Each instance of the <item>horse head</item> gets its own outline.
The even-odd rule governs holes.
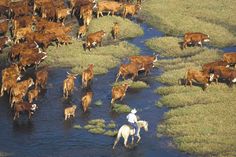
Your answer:
[[[145,131],[148,131],[148,122],[146,121],[140,120],[138,121],[138,125],[140,128],[144,128]]]

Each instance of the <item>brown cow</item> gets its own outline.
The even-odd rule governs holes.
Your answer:
[[[98,1],[97,8],[97,17],[98,19],[99,15],[103,16],[103,12],[105,11],[108,12],[108,16],[109,15],[111,11],[112,15],[113,15],[117,12],[121,10],[123,8],[123,4],[121,3],[116,2],[112,1],[100,1],[99,3]]]
[[[46,67],[42,69],[38,71],[37,71],[35,75],[36,75],[35,87],[37,88],[39,86],[44,89],[46,88],[46,86],[48,78],[48,74],[47,67]]]
[[[125,83],[124,84],[115,86],[112,88],[112,97],[111,104],[113,104],[115,100],[119,99],[120,97],[120,100],[123,100],[124,96],[125,97],[127,89],[128,89],[129,85],[130,84]]]
[[[190,83],[190,87],[192,86],[192,82],[193,80],[200,84],[203,84],[204,85],[203,90],[205,90],[208,85],[210,84],[208,84],[209,80],[211,82],[213,79],[214,78],[214,74],[209,74],[206,72],[201,71],[194,69],[188,69],[185,76],[185,86],[189,83]]]
[[[74,89],[74,80],[75,80],[77,75],[73,74],[71,74],[67,72],[68,76],[67,74],[67,78],[63,81],[63,97],[67,99],[70,93],[71,94],[72,94]]]
[[[65,8],[56,8],[56,16],[57,20],[61,21],[62,23],[63,26],[65,21],[65,20],[67,16],[71,14],[71,9]]]
[[[231,69],[224,66],[217,66],[215,67],[214,67],[213,71],[216,81],[216,83],[218,83],[218,79],[223,79],[227,81],[228,81],[229,86],[231,87],[234,82],[235,84],[236,80],[236,71],[235,69]]]
[[[224,53],[223,56],[223,60],[229,64],[234,64],[235,66],[236,62],[236,52],[230,52],[228,53]]]
[[[88,82],[89,82],[93,79],[94,75],[94,70],[93,72],[94,64],[89,64],[89,67],[85,70],[83,71],[82,76],[82,85],[83,87],[87,87],[88,86]]]
[[[16,118],[19,118],[19,114],[20,112],[24,112],[24,111],[28,112],[28,117],[30,120],[33,113],[34,115],[34,113],[38,107],[36,106],[38,105],[26,102],[19,102],[21,103],[17,103],[13,106],[16,106],[14,107],[15,111],[15,114],[13,120],[16,120]]]
[[[87,25],[82,25],[84,26],[80,26],[78,30],[77,36],[78,40],[79,38],[83,38],[86,34],[86,33],[88,30],[88,29]]]
[[[23,96],[21,93],[20,95],[14,96],[12,97],[11,104],[11,109],[14,105],[14,104],[18,103],[23,102]]]
[[[133,81],[135,77],[138,76],[138,71],[141,69],[142,65],[140,64],[134,63],[131,63],[127,64],[122,64],[119,69],[119,71],[116,78],[116,82],[117,82],[120,76],[120,74],[123,78],[124,80],[127,75],[132,75],[132,79]]]
[[[64,111],[64,116],[66,121],[69,117],[70,119],[70,116],[75,117],[75,112],[77,107],[78,106],[74,105],[73,106],[65,108]]]
[[[90,23],[92,19],[92,10],[91,9],[87,9],[89,10],[85,10],[82,14],[83,20],[84,25],[87,25],[87,27]]]
[[[138,12],[141,8],[141,5],[139,4],[125,4],[124,7],[123,14],[123,18],[125,18],[128,14],[132,14],[130,15],[133,16],[138,13]]]
[[[22,95],[23,98],[27,93],[28,89],[28,88],[32,86],[34,83],[33,79],[31,78],[27,78],[29,79],[19,82],[18,82],[11,88],[10,93],[9,102],[11,102],[12,98],[12,97],[20,95]]]
[[[83,110],[85,113],[87,111],[89,106],[90,106],[92,99],[93,93],[91,92],[87,92],[86,95],[85,94],[82,98],[82,102]]]
[[[0,32],[3,36],[4,35],[7,33],[8,29],[8,20],[5,20],[1,22],[0,25]]]
[[[186,48],[188,44],[189,44],[193,45],[198,44],[202,47],[202,42],[208,42],[210,41],[209,36],[209,35],[198,32],[189,32],[187,33],[184,34],[184,39],[183,46],[181,47]]]
[[[202,66],[203,71],[205,71],[209,73],[213,72],[214,68],[214,67],[219,66],[223,66],[227,67],[228,65],[228,63],[224,61],[220,60],[216,61],[210,63],[207,63],[203,65]]]
[[[113,38],[113,39],[117,39],[119,34],[120,34],[120,27],[118,23],[116,22],[115,21],[113,28],[112,26],[112,31],[111,31]]]
[[[11,42],[11,39],[9,37],[5,36],[1,37],[0,38],[0,53],[2,53],[2,50],[4,47],[5,46],[10,42]]]
[[[85,51],[87,47],[89,50],[89,52],[92,46],[96,46],[98,43],[100,47],[101,45],[102,47],[102,40],[105,35],[106,35],[104,31],[103,30],[93,33],[88,34],[87,39],[86,37],[85,49]]]
[[[35,88],[35,89],[30,90],[28,93],[28,99],[29,103],[32,103],[34,99],[37,100],[38,98],[39,92],[40,94],[40,89]]]
[[[2,71],[2,83],[0,96],[3,96],[4,92],[4,91],[8,91],[10,94],[10,88],[11,90],[12,86],[16,84],[17,80],[20,80],[21,76],[20,73],[21,73],[17,64],[12,64],[10,67],[6,68],[3,70]]]

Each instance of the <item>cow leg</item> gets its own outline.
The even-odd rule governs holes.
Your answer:
[[[185,87],[186,87],[189,81],[188,80],[187,78],[185,81]]]
[[[192,86],[192,80],[189,80],[190,86],[191,88]]]
[[[29,113],[28,118],[30,121],[31,117],[31,111],[29,109]]]

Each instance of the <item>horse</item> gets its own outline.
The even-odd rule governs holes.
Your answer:
[[[121,136],[124,138],[124,145],[127,149],[128,147],[127,143],[129,135],[133,136],[132,137],[132,145],[134,142],[134,138],[135,130],[128,125],[124,124],[126,125],[122,125],[118,132],[116,139],[114,143],[113,148],[114,149],[119,140]],[[148,122],[146,121],[140,120],[138,121],[137,122],[138,128],[137,132],[137,136],[138,138],[136,143],[137,143],[141,140],[140,133],[140,129],[143,128],[144,128],[145,131],[148,131]]]

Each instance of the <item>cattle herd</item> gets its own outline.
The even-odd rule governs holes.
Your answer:
[[[39,64],[47,57],[47,48],[55,42],[57,47],[71,43],[72,38],[69,34],[72,30],[72,24],[65,24],[65,20],[69,15],[77,17],[79,24],[79,27],[76,35],[78,39],[84,39],[83,47],[85,51],[90,50],[97,45],[102,46],[102,40],[107,33],[103,30],[87,34],[88,27],[94,15],[98,18],[106,13],[113,15],[121,15],[124,19],[129,14],[132,16],[138,13],[141,8],[141,0],[131,3],[130,1],[122,0],[117,1],[113,0],[104,0],[100,1],[88,0],[19,0],[15,1],[7,0],[0,0],[0,15],[1,19],[0,26],[0,53],[10,42],[11,46],[8,53],[8,58],[9,66],[2,70],[1,74],[1,88],[0,95],[9,94],[9,104],[14,111],[14,115],[13,119],[19,118],[19,113],[24,111],[28,112],[29,119],[38,107],[34,102],[38,97],[42,89],[46,89],[48,77],[48,66],[43,66],[38,68]],[[236,55],[233,53],[225,53],[222,61],[218,61],[203,65],[203,71],[193,69],[189,69],[186,74],[186,85],[194,80],[204,85],[204,89],[207,86],[209,81],[221,79],[229,80],[229,85],[236,81],[236,71],[228,67],[236,63]],[[157,55],[151,56],[139,56],[129,56],[129,64],[122,64],[119,68],[116,78],[116,83],[122,75],[124,80],[129,76],[133,81],[138,75],[139,71],[144,71],[146,76],[154,66],[154,64],[157,60]],[[209,36],[201,33],[185,33],[182,48],[186,48],[189,45],[198,45],[202,46],[202,43],[209,41]],[[63,83],[63,96],[66,100],[73,92],[76,78],[78,74],[73,74],[69,73]],[[83,71],[82,76],[82,88],[89,88],[94,76],[94,65],[88,62],[88,68]],[[111,105],[118,99],[123,99],[129,86],[127,83],[112,87],[112,94]],[[92,100],[93,93],[87,91],[81,100],[84,113],[87,111]],[[114,22],[111,32],[114,40],[119,39],[120,29],[119,23]],[[71,116],[75,116],[75,111],[77,107],[74,105],[64,109],[65,121]],[[32,66],[36,67],[34,75],[23,80],[25,72]],[[82,25],[80,22],[82,19]]]

